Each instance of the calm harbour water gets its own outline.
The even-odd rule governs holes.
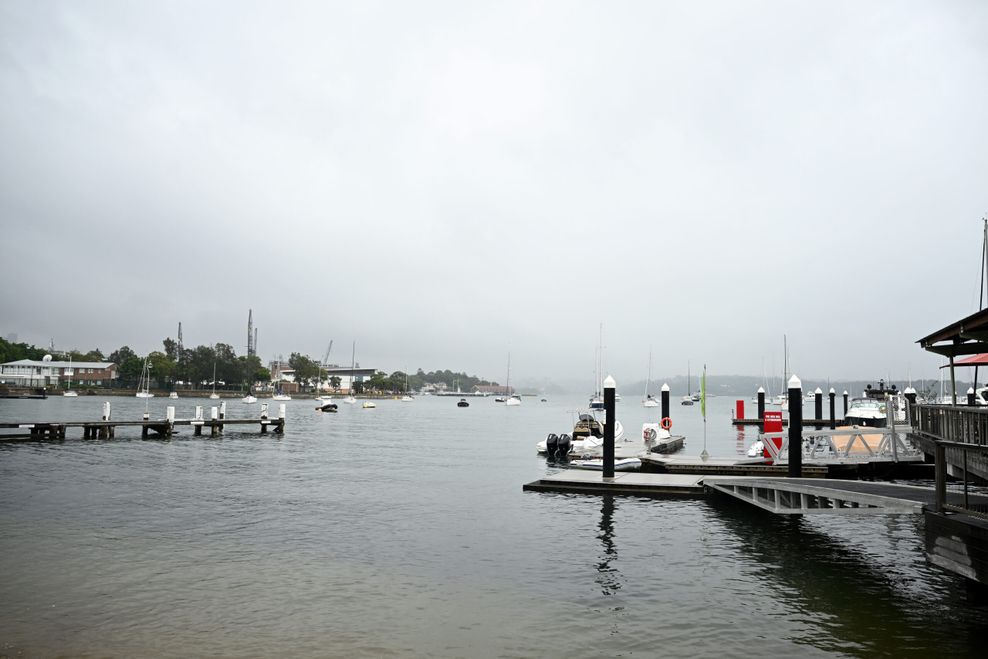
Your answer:
[[[64,443],[0,445],[0,656],[331,656],[336,657],[887,656],[976,655],[988,631],[985,609],[968,603],[963,581],[926,564],[922,548],[922,519],[912,516],[782,518],[724,500],[660,500],[524,493],[521,485],[556,469],[535,454],[534,444],[549,432],[569,431],[578,400],[526,401],[514,409],[480,398],[461,410],[453,398],[424,397],[410,403],[381,400],[373,411],[340,404],[340,414],[316,414],[312,400],[291,400],[284,437],[237,431],[218,439],[193,437],[188,427],[171,441],[142,441],[134,435],[109,441],[83,441],[75,430]],[[0,420],[98,420],[103,397],[0,400]],[[714,455],[734,455],[754,440],[729,426],[732,398],[714,398],[708,403],[707,450]],[[673,406],[674,431],[688,435],[686,454],[698,455],[704,445],[699,407]],[[649,413],[629,394],[617,409],[623,424],[635,436]],[[149,404],[154,418],[174,403],[181,418],[208,400],[154,398]],[[114,398],[114,419],[139,419],[144,401]],[[230,417],[257,415],[258,407],[229,401]]]

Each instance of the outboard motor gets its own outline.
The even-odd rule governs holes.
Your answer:
[[[546,442],[546,453],[547,457],[552,458],[555,454],[557,450],[558,446],[559,437],[554,433],[550,433],[547,437]]]
[[[557,446],[557,456],[562,459],[566,459],[571,449],[572,444],[572,440],[569,434],[564,433],[558,437]]]

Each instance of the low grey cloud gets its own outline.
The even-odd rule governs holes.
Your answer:
[[[340,346],[356,341],[359,362],[386,370],[450,368],[497,378],[512,353],[512,378],[590,379],[602,323],[605,369],[624,379],[643,379],[651,349],[656,373],[685,373],[688,360],[722,374],[780,372],[784,333],[798,373],[820,378],[932,377],[938,362],[915,346],[915,339],[977,309],[988,150],[982,111],[988,104],[988,11],[982,3],[837,2],[251,3],[12,2],[0,1],[0,194],[6,281],[0,293],[0,330],[30,342],[108,351],[127,343],[141,353],[156,348],[182,321],[187,345],[227,342],[244,352],[247,310],[253,308],[262,358],[298,351],[320,357],[331,338]]]

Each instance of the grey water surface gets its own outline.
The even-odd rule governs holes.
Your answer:
[[[423,397],[409,403],[384,399],[372,410],[341,404],[338,415],[318,413],[309,399],[287,402],[287,430],[282,438],[239,428],[219,438],[194,437],[187,427],[172,440],[141,440],[132,430],[107,441],[83,440],[76,430],[64,442],[0,445],[0,656],[97,656],[540,657],[961,656],[977,653],[988,629],[985,610],[967,601],[964,581],[927,564],[922,549],[922,519],[915,516],[781,518],[725,500],[665,500],[523,493],[521,485],[558,469],[535,454],[535,443],[549,432],[569,431],[581,399],[547,401],[526,397],[521,407],[507,408],[488,398],[470,398],[470,408],[456,408],[456,398]],[[0,420],[98,420],[103,397],[0,400]],[[706,448],[713,456],[742,453],[755,436],[730,427],[731,398],[709,400]],[[674,400],[673,430],[688,435],[686,453],[698,456],[704,445],[700,406],[682,407]],[[642,409],[639,398],[627,394],[617,410],[630,436],[659,411]],[[210,400],[148,400],[151,416],[162,418],[169,403],[185,418]],[[114,419],[140,419],[144,400],[112,398]],[[259,407],[228,401],[230,416],[257,415]]]

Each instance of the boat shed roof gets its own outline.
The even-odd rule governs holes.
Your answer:
[[[975,366],[988,365],[988,353],[982,353],[954,361],[954,367],[965,366]],[[950,364],[942,366],[940,368],[948,368]]]
[[[917,341],[923,349],[945,356],[952,357],[964,355],[976,355],[982,353],[988,353],[988,308],[955,322]]]

